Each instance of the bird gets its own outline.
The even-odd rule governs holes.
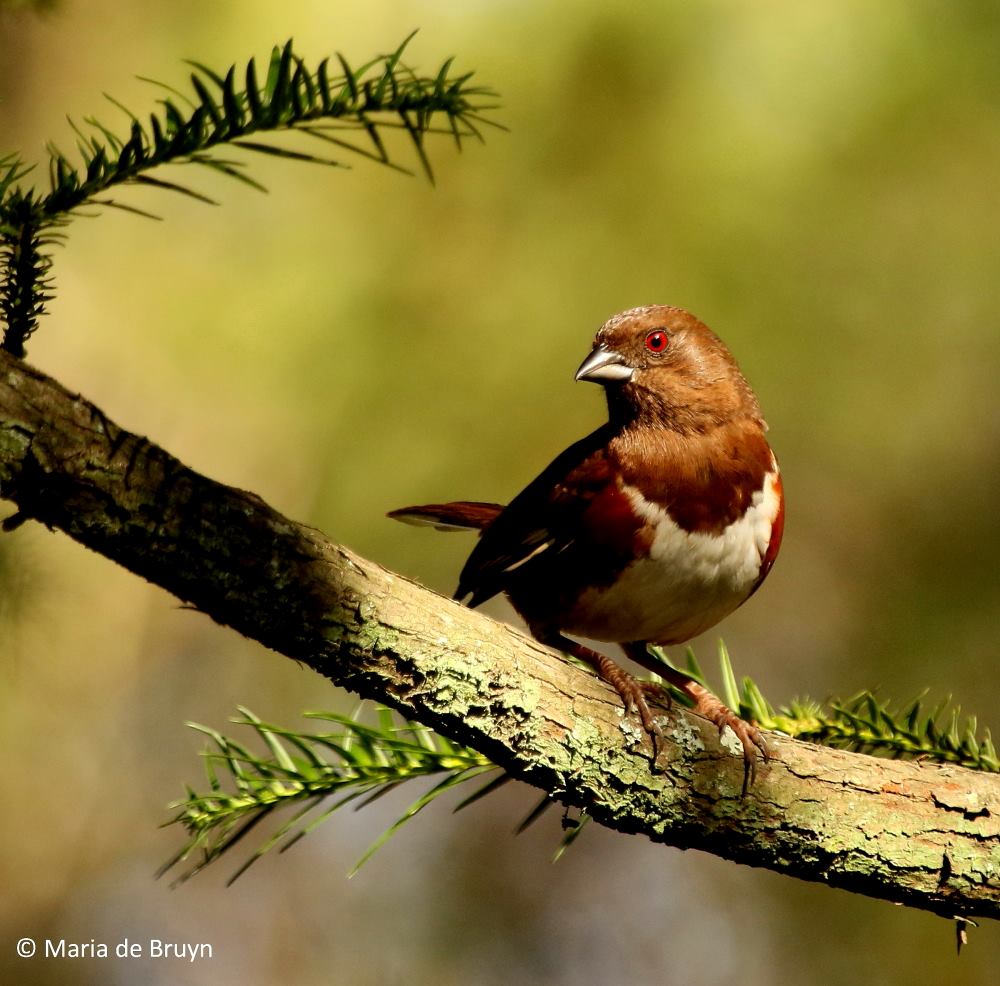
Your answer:
[[[767,760],[770,751],[761,731],[731,710],[705,686],[651,654],[648,647],[681,644],[716,625],[756,592],[775,563],[784,531],[784,496],[779,465],[766,437],[767,427],[757,398],[725,343],[695,316],[678,306],[646,305],[615,314],[602,325],[574,378],[604,387],[608,421],[569,447],[507,504],[463,500],[407,507],[387,514],[397,520],[449,530],[478,530],[479,537],[460,574],[455,598],[473,607],[504,593],[536,639],[585,663],[618,692],[628,713],[637,713],[654,746],[662,732],[646,701],[663,698],[663,687],[636,678],[611,658],[578,640],[619,644],[630,660],[678,688],[720,732],[730,727],[743,746],[744,794],[754,779],[758,755]]]

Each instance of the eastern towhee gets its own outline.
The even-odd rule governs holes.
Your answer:
[[[747,600],[763,582],[777,555],[783,532],[784,507],[779,467],[765,437],[766,426],[758,401],[727,347],[710,329],[686,311],[668,305],[635,308],[612,317],[598,331],[592,352],[579,367],[575,378],[603,385],[608,402],[608,422],[561,454],[508,505],[465,501],[411,507],[391,512],[389,517],[444,529],[476,529],[482,533],[462,571],[455,597],[476,606],[503,591],[538,640],[583,660],[616,689],[652,736],[662,735],[645,701],[657,686],[636,680],[609,658],[564,635],[620,643],[629,658],[678,687],[694,701],[694,710],[722,729],[729,725],[743,745],[746,784],[753,778],[756,748],[767,758],[768,749],[759,730],[736,715],[706,688],[647,653],[647,644],[676,645],[710,628]]]

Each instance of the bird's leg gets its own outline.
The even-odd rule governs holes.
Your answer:
[[[542,643],[569,654],[592,667],[602,679],[611,685],[621,697],[627,712],[637,712],[643,727],[652,740],[655,758],[657,737],[662,738],[662,731],[649,709],[646,699],[645,683],[638,681],[610,658],[557,632],[551,631],[541,631],[536,628],[532,631]]]
[[[743,794],[745,795],[756,778],[757,750],[765,761],[769,758],[770,752],[763,734],[757,727],[745,721],[730,709],[715,695],[688,675],[654,659],[648,652],[646,642],[635,642],[622,645],[628,657],[636,663],[658,675],[676,687],[694,702],[693,711],[715,724],[721,733],[727,725],[736,736],[743,748],[744,770]]]

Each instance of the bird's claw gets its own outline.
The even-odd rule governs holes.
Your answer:
[[[703,716],[716,725],[721,736],[726,727],[730,728],[743,747],[744,775],[742,790],[742,797],[746,795],[756,779],[757,771],[757,751],[765,762],[769,760],[771,754],[764,735],[759,728],[741,718],[733,712],[711,693],[706,691],[698,700],[693,711]]]
[[[668,688],[659,682],[650,680],[636,679],[636,683],[642,691],[644,695],[648,700],[668,711],[673,707],[673,698]]]
[[[647,690],[645,686],[652,683],[642,682],[630,675],[608,658],[601,662],[598,669],[601,677],[611,685],[621,697],[627,713],[637,713],[643,728],[650,737],[653,744],[655,759],[657,739],[663,739],[662,729],[652,714],[646,699]]]

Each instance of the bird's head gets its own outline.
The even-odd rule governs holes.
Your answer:
[[[575,379],[599,383],[606,389],[612,422],[622,424],[633,421],[669,427],[678,431],[706,431],[717,425],[745,416],[763,424],[758,401],[727,347],[709,328],[685,310],[669,306],[645,306],[614,315],[598,331],[592,351],[578,369]]]

